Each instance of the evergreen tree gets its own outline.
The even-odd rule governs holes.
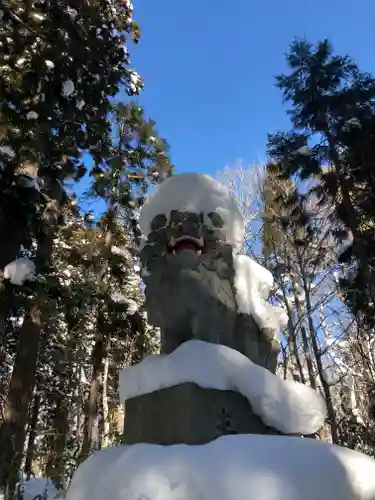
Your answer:
[[[14,1],[0,3],[2,18],[0,30],[0,69],[1,85],[0,144],[1,166],[0,189],[2,194],[0,210],[1,234],[7,234],[6,244],[1,247],[0,269],[16,258],[20,247],[27,239],[29,224],[38,211],[39,205],[45,205],[54,190],[58,190],[58,183],[69,177],[77,178],[84,173],[85,168],[81,160],[81,150],[88,150],[98,163],[107,152],[110,141],[110,125],[108,114],[111,108],[109,98],[117,93],[122,84],[130,94],[137,93],[141,85],[138,75],[130,68],[126,44],[128,37],[137,38],[137,28],[131,20],[131,5],[127,2],[112,0],[101,2],[86,0],[75,10],[75,2],[55,1],[25,3]],[[16,234],[13,238],[8,237],[10,226]]]
[[[336,264],[337,248],[335,240],[331,236],[331,224],[337,223],[330,218],[332,207],[319,203],[315,192],[303,197],[315,181],[301,182],[297,176],[291,178],[279,175],[284,172],[280,165],[270,164],[265,166],[227,167],[219,177],[232,192],[246,220],[257,220],[259,207],[262,220],[257,222],[260,226],[260,231],[253,228],[252,237],[255,247],[262,250],[261,263],[273,272],[275,280],[275,288],[270,299],[284,306],[288,316],[288,325],[282,333],[281,354],[279,360],[278,375],[284,378],[291,378],[314,387],[326,398],[330,419],[318,435],[320,439],[363,451],[373,457],[374,443],[373,393],[374,367],[373,359],[374,338],[354,319],[341,299],[341,293],[337,286],[342,266]],[[249,247],[250,255],[254,258],[254,252]],[[243,194],[251,193],[251,197]]]
[[[157,135],[154,121],[144,119],[143,110],[136,104],[116,104],[113,113],[113,142],[107,158],[93,170],[93,181],[90,193],[106,202],[106,211],[100,222],[103,250],[106,256],[98,270],[97,278],[99,285],[103,290],[99,295],[101,301],[98,310],[97,333],[92,352],[92,369],[90,393],[86,410],[85,436],[82,448],[81,458],[86,458],[92,448],[94,423],[98,413],[99,380],[103,373],[109,345],[113,338],[113,331],[124,326],[122,321],[118,322],[115,317],[120,312],[126,315],[126,310],[133,310],[132,314],[126,316],[132,325],[138,347],[137,351],[141,358],[146,352],[144,348],[146,331],[145,314],[139,311],[139,293],[140,281],[137,277],[138,300],[131,294],[134,287],[134,270],[137,248],[141,234],[137,219],[137,211],[150,184],[160,181],[172,172],[172,166],[169,160],[167,143]],[[127,275],[133,281],[133,285],[127,281]],[[111,278],[111,282],[107,283],[107,278]]]
[[[24,315],[29,300],[42,300],[38,355],[36,359],[35,383],[27,414],[27,439],[23,438],[21,454],[26,444],[25,472],[28,476],[36,469],[45,472],[59,488],[64,488],[78,463],[93,450],[119,438],[120,431],[116,417],[119,412],[118,375],[123,364],[130,364],[153,352],[157,346],[155,332],[148,324],[144,309],[137,257],[140,231],[137,220],[138,209],[150,184],[159,182],[172,172],[167,143],[156,132],[154,122],[145,119],[143,110],[137,104],[115,105],[111,121],[111,144],[107,157],[93,169],[89,193],[105,202],[106,210],[96,223],[90,217],[81,215],[75,201],[68,197],[60,211],[60,221],[54,232],[49,273],[39,273],[36,281],[13,287],[6,279],[5,284],[10,287],[15,312],[4,341],[6,360],[1,382],[4,389],[12,379],[9,372],[19,347],[16,315]],[[36,240],[33,252],[27,252],[28,259],[35,260],[39,251]],[[21,298],[18,304],[15,299],[18,294]]]
[[[264,184],[264,221],[262,230],[263,240],[263,249],[267,264],[275,276],[278,284],[278,295],[288,314],[288,328],[285,336],[288,355],[284,357],[284,373],[291,370],[296,379],[315,388],[321,388],[327,404],[333,442],[338,442],[337,426],[330,388],[325,377],[325,368],[321,355],[321,343],[319,332],[320,327],[319,308],[325,308],[332,300],[332,295],[336,290],[335,284],[330,278],[335,255],[333,251],[334,243],[329,233],[329,227],[324,216],[324,206],[317,205],[314,195],[307,197],[301,195],[302,186],[293,180],[279,176],[282,171],[281,166],[272,164],[268,166]],[[308,212],[310,217],[301,224],[301,217]]]
[[[25,439],[25,429],[37,379],[38,353],[44,332],[43,325],[50,311],[50,295],[53,291],[43,282],[54,274],[54,236],[62,222],[62,212],[67,200],[64,183],[68,178],[77,179],[85,173],[85,167],[82,161],[82,151],[89,152],[97,166],[110,156],[112,144],[110,115],[111,107],[110,97],[115,95],[122,86],[129,95],[137,94],[142,85],[140,78],[129,66],[127,39],[138,40],[139,32],[137,25],[132,20],[132,7],[130,2],[117,0],[88,0],[81,2],[78,10],[76,3],[57,0],[27,3],[1,0],[0,5],[1,22],[0,31],[0,84],[2,90],[0,104],[0,233],[4,242],[0,254],[0,339],[8,338],[7,331],[14,295],[14,288],[8,281],[10,264],[25,251],[32,248],[37,280],[27,285],[23,294],[24,320],[19,332],[7,397],[3,409],[4,416],[0,430],[0,484],[8,487],[10,496],[12,496],[20,467]]]
[[[373,324],[375,308],[373,225],[375,188],[373,171],[375,138],[375,79],[370,75],[360,71],[357,65],[347,56],[334,55],[330,43],[326,39],[315,46],[305,41],[296,41],[291,45],[287,60],[290,70],[289,74],[277,77],[277,85],[282,91],[284,100],[293,104],[290,113],[294,130],[288,133],[278,133],[269,137],[269,153],[274,160],[281,165],[286,176],[298,175],[303,179],[314,179],[315,184],[310,190],[315,192],[322,203],[332,203],[332,233],[339,242],[346,242],[346,248],[340,259],[346,263],[346,278],[342,283],[348,305],[368,323]]]
[[[267,262],[275,252],[275,247],[281,248],[288,244],[288,235],[287,231],[292,213],[292,207],[288,202],[295,193],[295,186],[292,180],[287,178],[281,178],[281,169],[279,165],[271,163],[267,165],[263,182],[262,190],[263,206],[263,219],[262,232],[263,254]]]

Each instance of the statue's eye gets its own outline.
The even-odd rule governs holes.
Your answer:
[[[166,226],[167,222],[167,219],[165,215],[163,214],[157,214],[153,219],[150,226],[151,226],[151,231],[156,231]]]

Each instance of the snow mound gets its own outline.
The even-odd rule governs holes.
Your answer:
[[[372,458],[354,451],[314,440],[293,437],[250,435],[222,436],[206,445],[194,446],[181,445],[167,446],[142,444],[114,447],[95,453],[77,469],[65,500],[277,500],[375,500],[375,462]]]
[[[165,214],[167,217],[172,210],[187,211],[198,213],[203,212],[206,224],[211,226],[211,221],[206,215],[211,212],[217,212],[223,219],[228,242],[237,250],[241,249],[244,239],[244,222],[237,205],[230,193],[224,186],[209,176],[196,173],[182,173],[169,178],[157,187],[154,192],[146,201],[140,212],[139,223],[144,234],[148,235],[150,231],[150,225],[154,217],[159,214]]]
[[[22,286],[25,281],[34,279],[36,270],[35,265],[33,262],[26,258],[19,258],[5,266],[4,271],[4,278],[10,280],[12,284]]]
[[[23,487],[24,495],[22,500],[32,500],[39,499],[39,494],[42,498],[46,498],[48,500],[54,500],[58,497],[58,493],[55,487],[50,479],[45,477],[40,477],[36,476],[24,482]]]
[[[225,346],[196,340],[190,340],[168,355],[156,355],[145,358],[141,363],[124,369],[120,374],[120,396],[122,401],[187,382],[192,382],[203,388],[209,388],[221,390],[233,390],[240,393],[248,399],[254,413],[260,417],[265,424],[286,434],[312,434],[322,427],[326,414],[324,399],[311,388],[298,382],[282,379],[254,363],[237,351]]]
[[[245,255],[234,255],[235,277],[236,300],[239,312],[251,315],[254,319],[260,328],[269,328],[278,332],[287,324],[288,318],[286,313],[283,308],[274,306],[268,303],[266,299],[273,286],[274,280],[272,275],[269,271],[247,256]]]

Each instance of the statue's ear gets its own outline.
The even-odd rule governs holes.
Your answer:
[[[224,226],[224,222],[221,216],[216,212],[211,212],[206,215],[210,218],[210,219],[214,228],[218,228],[220,229]]]
[[[152,231],[157,231],[162,228],[166,226],[167,226],[167,217],[163,214],[157,214],[153,219],[150,225],[151,232]]]

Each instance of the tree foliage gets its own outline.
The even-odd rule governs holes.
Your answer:
[[[293,127],[290,133],[279,132],[269,137],[269,155],[282,167],[284,176],[298,175],[301,179],[310,179],[316,181],[309,191],[315,193],[320,203],[332,205],[332,234],[340,244],[345,243],[345,250],[341,252],[340,260],[346,264],[346,272],[342,284],[347,303],[356,314],[362,315],[362,320],[373,324],[375,298],[374,279],[374,252],[372,243],[374,234],[372,220],[374,216],[374,175],[373,171],[375,136],[375,80],[370,74],[360,71],[356,63],[347,56],[334,55],[331,45],[326,39],[315,46],[305,41],[296,41],[291,45],[287,58],[290,73],[277,77],[277,85],[281,90],[285,101],[291,104],[289,112]]]
[[[158,344],[156,333],[148,323],[143,307],[143,297],[137,255],[140,239],[138,212],[149,186],[162,180],[172,173],[167,143],[157,132],[155,124],[133,99],[122,103],[113,99],[121,91],[131,97],[137,95],[143,86],[141,79],[131,66],[128,49],[129,41],[139,42],[139,28],[132,18],[132,4],[127,0],[85,0],[81,2],[55,0],[31,2],[0,0],[0,55],[0,233],[3,242],[0,253],[0,484],[7,498],[13,498],[19,478],[38,472],[49,474],[56,486],[64,488],[78,463],[95,449],[118,439],[121,432],[121,414],[118,396],[118,373],[123,365],[132,363],[155,350]],[[82,179],[86,183],[88,194],[100,202],[104,209],[94,214],[83,212],[68,184]],[[21,279],[19,273],[21,263],[30,272]]]
[[[247,249],[248,253],[273,273],[275,284],[270,300],[284,306],[288,319],[287,326],[281,334],[281,341],[278,374],[284,378],[290,378],[309,385],[322,394],[326,401],[329,415],[326,426],[319,434],[319,438],[374,455],[375,421],[373,415],[373,335],[368,331],[364,332],[362,326],[343,301],[339,280],[346,266],[336,260],[340,247],[332,235],[332,226],[336,222],[331,218],[332,206],[328,203],[322,204],[312,188],[317,184],[315,180],[302,181],[297,177],[283,177],[280,165],[269,164],[262,167],[225,168],[225,175],[219,174],[220,180],[230,179],[229,189],[236,188],[235,196],[245,217],[251,218],[254,214],[252,206],[257,205],[259,235],[255,234],[255,244]],[[245,192],[254,193],[253,205],[249,204],[246,197],[240,195]],[[300,215],[309,214],[302,225]],[[259,171],[263,172],[259,183]]]

